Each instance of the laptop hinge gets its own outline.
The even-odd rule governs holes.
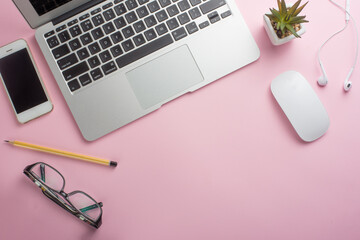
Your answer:
[[[92,0],[76,8],[75,8],[68,12],[52,20],[53,25],[56,25],[71,17],[96,5],[101,2],[106,1],[104,0]]]

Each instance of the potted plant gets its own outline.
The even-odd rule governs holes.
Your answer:
[[[267,33],[271,41],[275,45],[280,45],[290,41],[291,40],[296,38],[300,38],[305,32],[305,28],[303,23],[309,22],[304,18],[307,16],[298,16],[299,14],[307,4],[308,2],[301,6],[300,7],[301,0],[299,0],[291,6],[287,6],[284,0],[277,0],[279,10],[273,9],[275,8],[270,9],[270,13],[264,15],[264,26]]]

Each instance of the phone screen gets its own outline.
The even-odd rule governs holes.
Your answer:
[[[0,73],[3,80],[5,84],[15,109],[18,114],[47,101],[48,101],[47,97],[44,91],[39,78],[29,55],[28,51],[24,48],[5,57],[0,59]]]

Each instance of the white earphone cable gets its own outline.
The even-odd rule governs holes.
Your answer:
[[[356,53],[354,61],[350,75],[351,75],[352,71],[355,67],[357,63],[359,48],[359,39],[356,21],[355,20],[348,10],[343,7],[337,3],[333,0],[328,0],[331,2],[346,13],[350,17],[354,24],[356,32],[357,45],[356,48]],[[322,44],[318,52],[318,60],[320,65],[322,65],[321,59],[320,57],[321,51],[325,44],[334,37],[345,30],[347,27],[349,23],[348,17],[346,17],[346,23],[344,27],[335,33],[328,39]]]

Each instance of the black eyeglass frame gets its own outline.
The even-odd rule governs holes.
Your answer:
[[[76,190],[66,194],[63,190],[64,190],[66,182],[65,179],[61,173],[53,167],[45,163],[41,162],[38,162],[33,164],[29,165],[23,170],[24,174],[30,178],[35,184],[41,188],[43,194],[58,205],[64,209],[68,212],[97,229],[101,226],[102,222],[102,206],[103,206],[102,202],[98,202],[94,200],[91,196],[84,192]],[[81,193],[88,197],[95,202],[96,206],[100,209],[100,214],[96,221],[95,221],[88,217],[73,205],[69,199],[69,197],[77,193]],[[39,176],[33,174],[31,170],[34,166],[39,164],[39,165],[43,164],[55,171],[60,175],[63,180],[63,184],[62,189],[58,191],[50,187],[45,183],[42,180]],[[58,193],[67,202],[65,202],[60,198],[54,192]]]

